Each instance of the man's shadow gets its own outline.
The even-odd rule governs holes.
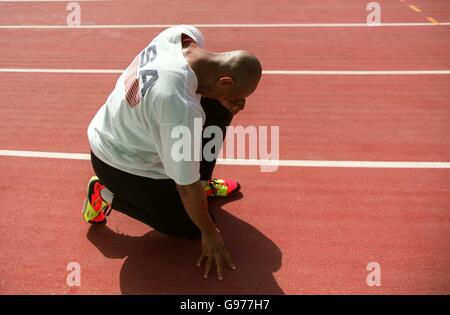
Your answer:
[[[166,236],[154,230],[140,237],[133,237],[120,234],[113,231],[106,225],[99,225],[91,226],[86,237],[108,258],[127,258],[122,267],[120,275],[121,293],[126,294],[209,294],[213,295],[232,294],[284,294],[282,290],[278,285],[273,275],[280,267],[282,257],[280,249],[269,239],[254,227],[225,211],[222,207],[225,203],[242,198],[240,193],[233,198],[221,199],[213,199],[209,201],[209,206],[215,216],[217,225],[223,232],[224,241],[237,267],[236,272],[224,267],[224,280],[219,282],[214,265],[209,279],[203,279],[204,263],[201,268],[196,267],[196,262],[201,250],[201,242],[197,240],[183,240]]]

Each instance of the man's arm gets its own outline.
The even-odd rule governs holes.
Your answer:
[[[194,183],[189,185],[176,185],[184,206],[188,214],[194,223],[195,223],[202,233],[211,233],[217,231],[214,223],[208,212],[208,208],[206,196],[204,189],[200,181]]]
[[[206,258],[207,260],[205,269],[204,278],[208,277],[213,261],[216,262],[218,278],[219,280],[223,280],[223,271],[222,258],[224,258],[231,269],[235,270],[236,268],[231,259],[230,255],[225,247],[224,243],[220,234],[208,212],[208,208],[206,196],[203,186],[200,181],[194,183],[189,185],[176,185],[186,211],[192,220],[200,230],[202,235],[202,252],[196,266],[201,266],[202,261]]]

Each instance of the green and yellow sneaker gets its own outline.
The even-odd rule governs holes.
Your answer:
[[[106,187],[101,184],[97,176],[92,176],[88,184],[86,197],[82,211],[83,217],[86,222],[91,223],[102,223],[106,222],[106,217],[111,211],[111,204],[105,201],[101,196],[101,190]]]
[[[234,194],[239,191],[241,187],[239,183],[237,181],[224,179],[213,179],[209,181],[205,187],[205,191],[207,195],[207,197],[228,197]]]

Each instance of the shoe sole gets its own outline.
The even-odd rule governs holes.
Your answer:
[[[242,186],[238,183],[237,182],[237,186],[236,188],[233,192],[226,196],[219,196],[213,195],[206,197],[209,198],[228,198],[233,196],[240,191],[241,187]]]
[[[91,220],[95,218],[95,217],[89,220],[86,220],[85,215],[85,214],[88,210],[88,207],[90,207],[89,199],[88,199],[91,192],[91,184],[95,185],[95,181],[99,181],[98,177],[96,176],[92,176],[88,183],[87,188],[87,192],[82,211],[83,220],[87,223],[92,224],[102,224],[106,223],[106,218],[105,216],[105,220],[97,222]]]

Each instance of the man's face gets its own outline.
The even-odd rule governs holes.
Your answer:
[[[239,89],[236,85],[232,85],[223,89],[219,92],[219,96],[217,98],[221,103],[225,107],[234,115],[236,115],[240,111],[244,109],[246,103],[246,99],[251,93],[252,95],[253,90],[247,90]]]
[[[234,115],[245,108],[247,94],[239,93],[232,93],[229,91],[224,91],[219,89],[210,90],[196,91],[200,94],[205,97],[215,99],[220,101],[222,105],[228,109]]]
[[[223,106],[227,108],[233,115],[235,115],[240,111],[244,109],[246,101],[245,98],[234,99],[224,98],[219,99],[219,100]]]
[[[233,79],[229,77],[221,77],[212,88],[205,89],[205,88],[199,90],[196,92],[202,95],[202,96],[219,100],[223,106],[227,108],[233,115],[244,109],[246,103],[246,99],[256,88],[244,88],[236,86]]]

